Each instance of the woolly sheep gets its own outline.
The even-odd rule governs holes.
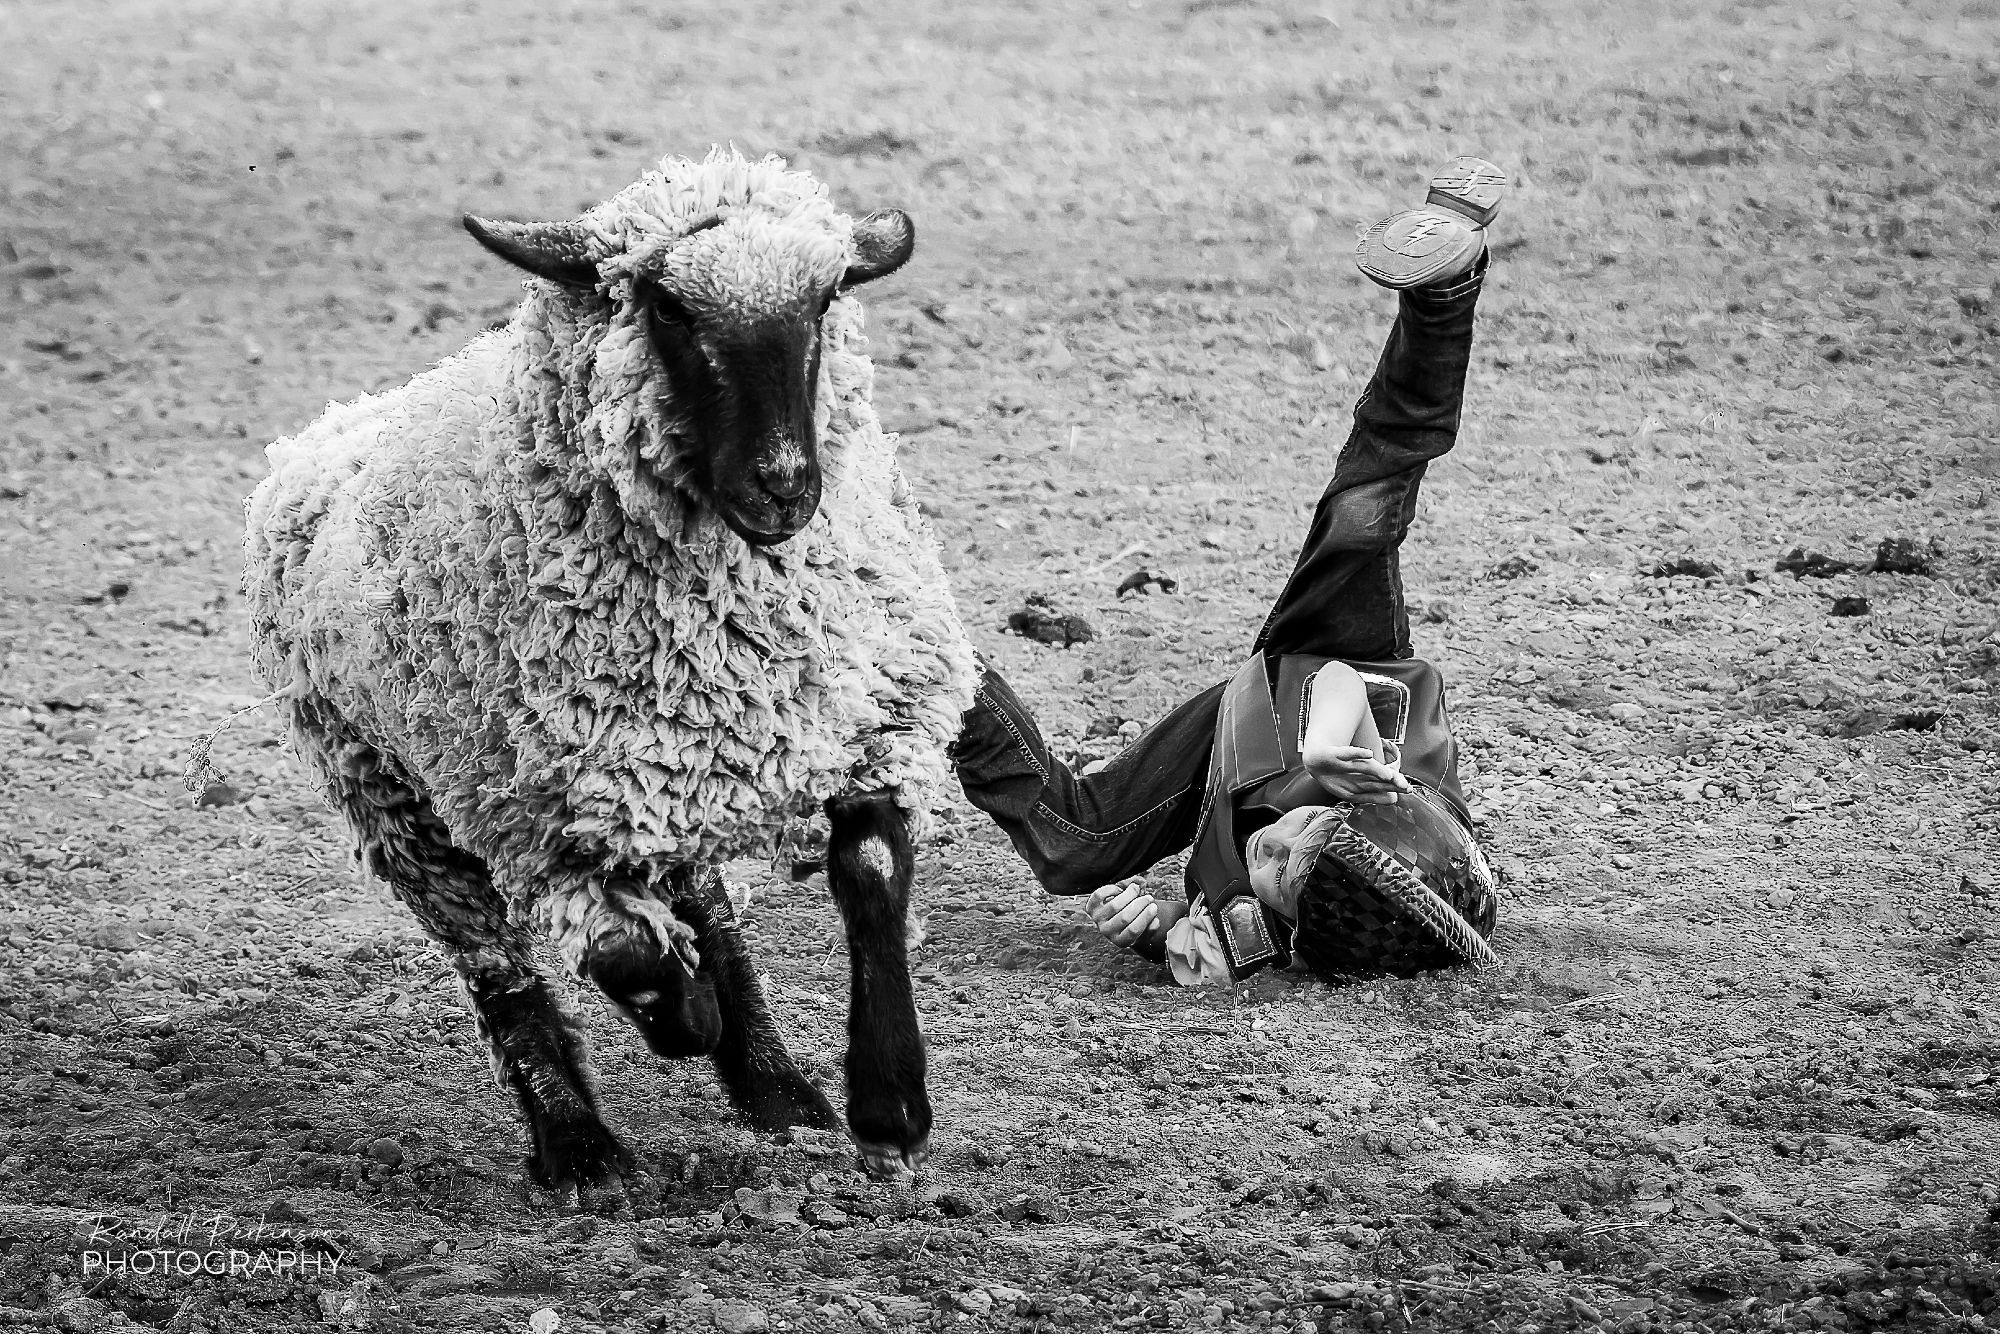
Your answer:
[[[550,224],[464,220],[481,244],[536,277],[509,323],[396,390],[341,405],[267,450],[273,471],[247,501],[247,577],[258,670],[283,699],[294,744],[357,834],[360,855],[451,956],[501,1082],[517,1096],[532,1136],[531,1173],[573,1201],[589,1185],[617,1186],[632,1159],[601,1118],[582,1031],[531,958],[536,934],[547,934],[569,971],[598,985],[661,1056],[712,1055],[732,1102],[759,1128],[838,1122],[780,1041],[714,866],[730,858],[774,855],[788,824],[825,812],[829,885],[846,923],[852,972],[847,1069],[850,1130],[873,1171],[913,1170],[924,1159],[931,1116],[903,937],[915,837],[973,691],[976,665],[934,546],[871,404],[872,372],[851,287],[895,271],[914,249],[913,225],[897,210],[850,220],[809,175],[716,149],[702,162],[673,159],[575,220]]]

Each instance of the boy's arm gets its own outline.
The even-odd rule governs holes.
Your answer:
[[[1309,693],[1301,761],[1323,788],[1341,800],[1363,804],[1395,804],[1398,793],[1410,788],[1396,765],[1384,762],[1380,738],[1367,702],[1366,687],[1354,669],[1339,661],[1328,661],[1314,675]]]

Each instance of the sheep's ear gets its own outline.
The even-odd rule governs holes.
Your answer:
[[[595,287],[599,275],[589,255],[587,241],[573,222],[544,223],[491,220],[468,214],[462,220],[467,231],[490,252],[528,272],[566,286],[586,288]]]
[[[843,275],[842,286],[849,287],[868,282],[892,273],[906,263],[913,253],[915,244],[915,224],[905,212],[892,209],[872,213],[854,223],[852,235],[855,259]]]

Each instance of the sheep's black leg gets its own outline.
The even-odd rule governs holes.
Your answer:
[[[780,1039],[719,876],[711,869],[675,869],[663,889],[675,918],[693,931],[699,966],[690,972],[680,952],[664,945],[642,904],[653,893],[638,882],[613,886],[614,891],[592,906],[579,968],[634,1025],[653,1052],[669,1059],[711,1055],[733,1104],[760,1129],[777,1130],[796,1124],[835,1125],[838,1119],[822,1093],[798,1069]]]
[[[846,926],[852,972],[847,1057],[848,1123],[866,1166],[878,1176],[917,1170],[927,1158],[931,1111],[926,1091],[925,1054],[908,971],[905,931],[914,860],[907,819],[887,793],[829,799],[827,808],[831,829],[826,877]]]
[[[364,746],[350,744],[332,767],[341,803],[356,830],[368,868],[385,882],[448,954],[489,1052],[497,1081],[517,1097],[533,1146],[526,1165],[533,1178],[575,1204],[583,1187],[616,1186],[632,1159],[599,1114],[593,1070],[582,1029],[533,962],[533,939],[511,921],[483,860],[455,846],[425,798],[394,774],[379,754]]]
[[[634,1159],[601,1118],[582,1031],[543,976],[465,966],[471,961],[456,958],[463,988],[491,1054],[496,1076],[517,1098],[530,1131],[532,1148],[526,1164],[533,1179],[575,1205],[583,1188],[602,1185],[617,1188]]]
[[[839,1124],[838,1116],[823,1092],[799,1069],[783,1043],[719,875],[709,870],[697,872],[692,890],[673,905],[696,933],[702,974],[713,978],[723,1028],[713,1056],[717,1072],[734,1106],[756,1127],[772,1132],[796,1125],[830,1128]]]

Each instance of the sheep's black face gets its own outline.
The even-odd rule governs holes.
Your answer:
[[[759,547],[784,541],[802,530],[817,512],[822,484],[813,419],[820,360],[820,322],[833,296],[832,288],[810,295],[802,308],[742,325],[702,318],[663,287],[653,292],[649,312],[651,341],[665,369],[684,429],[692,438],[691,458],[707,499],[722,520],[744,540]]]
[[[817,511],[822,483],[813,420],[821,351],[820,322],[840,291],[895,272],[914,253],[914,224],[898,209],[872,213],[854,223],[847,266],[783,262],[784,243],[767,220],[758,225],[753,207],[738,221],[720,214],[695,224],[674,245],[665,267],[679,277],[641,280],[649,338],[666,372],[678,431],[690,441],[696,482],[727,526],[752,545],[767,546],[787,540],[805,527]],[[511,223],[466,216],[466,228],[490,251],[529,272],[570,288],[595,289],[599,282],[594,236],[573,223]],[[731,274],[787,275],[740,292]]]

